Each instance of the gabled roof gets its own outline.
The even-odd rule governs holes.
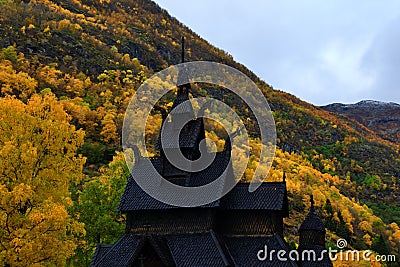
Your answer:
[[[140,237],[131,235],[130,234],[126,234],[120,238],[117,242],[105,251],[105,253],[100,253],[96,252],[91,263],[91,266],[128,266],[132,259],[138,246],[140,241]]]
[[[282,211],[286,211],[288,210],[286,183],[282,182],[264,182],[256,191],[252,192],[248,192],[249,184],[247,183],[239,183],[223,198],[222,202],[222,206],[224,209],[235,210],[261,210]]]
[[[275,253],[270,261],[270,257],[264,261],[259,260],[257,254],[260,250],[264,250],[266,245],[268,251],[275,250],[275,252],[282,250],[286,251],[288,256],[290,249],[286,243],[282,239],[279,235],[274,235],[272,236],[257,237],[253,236],[245,236],[225,237],[224,240],[227,247],[232,257],[235,264],[234,266],[241,266],[245,267],[250,266],[272,266],[276,267],[287,266],[297,266],[295,262],[291,261],[288,257],[288,261],[281,261],[276,257]]]
[[[140,254],[144,254],[149,251],[146,251],[146,244],[150,245],[151,249],[153,249],[162,262],[164,267],[165,266],[175,266],[175,264],[169,249],[165,238],[161,236],[151,235],[147,235],[149,236],[142,237],[133,257],[134,258],[130,261],[132,262],[136,260],[140,260]]]
[[[198,118],[190,121],[183,127],[179,135],[179,142],[180,148],[193,148],[197,145],[198,137],[202,135],[201,131],[204,131],[202,126],[204,121],[200,118]],[[178,148],[172,143],[173,138],[175,138],[177,133],[170,133],[165,130],[162,147],[165,148]],[[156,149],[161,149],[161,139],[159,135],[156,145]],[[163,123],[172,123],[167,121]]]
[[[151,210],[164,209],[179,208],[177,207],[166,204],[155,199],[149,195],[138,185],[133,177],[140,177],[140,179],[145,179],[149,176],[151,165],[142,163],[139,162],[133,169],[118,207],[118,212],[124,212],[138,210]],[[223,174],[229,163],[229,157],[223,152],[217,154],[212,164],[205,169],[199,172],[188,174],[186,186],[191,187],[204,185],[213,181]],[[151,163],[158,172],[162,174],[162,157],[152,158]],[[215,207],[219,206],[219,200],[218,200],[201,207]],[[218,190],[222,191],[224,184],[224,180],[220,181]],[[163,186],[163,181],[158,185],[161,189]]]
[[[103,266],[130,266],[134,261],[138,259],[142,250],[146,244],[149,244],[153,250],[154,250],[165,266],[175,266],[174,261],[170,253],[170,251],[166,242],[166,239],[160,236],[137,236],[129,234],[125,234],[113,245],[99,245],[92,260],[91,265],[96,267]],[[101,247],[107,247],[108,250],[102,251]]]
[[[91,262],[90,261],[90,266],[95,266],[98,262],[104,255],[108,253],[109,249],[114,245],[100,244],[98,244],[97,246]]]
[[[212,230],[208,232],[191,234],[183,234],[160,236],[155,235],[142,237],[126,234],[117,241],[112,247],[107,249],[106,254],[102,253],[97,249],[91,263],[92,267],[111,266],[130,266],[138,257],[146,242],[149,243],[165,266],[208,266],[212,267],[217,266],[233,266],[232,261],[229,255],[227,256],[222,249],[225,245],[220,243]]]
[[[215,232],[211,231],[205,233],[185,234],[166,236],[169,248],[177,266],[202,266],[206,267],[208,266],[212,267],[217,266],[232,266],[230,258],[225,255],[222,249],[222,246],[215,237]]]
[[[260,210],[281,211],[285,212],[286,217],[288,210],[286,182],[265,182],[254,192],[248,192],[249,183],[239,183],[227,194],[221,199],[201,207],[217,207],[221,206],[222,209],[231,210]],[[132,175],[129,179],[118,208],[118,211],[125,212],[137,210],[152,210],[178,208],[159,201],[150,196],[138,185],[133,177],[139,177],[146,180],[150,172],[151,165],[138,163],[136,167],[133,168]],[[223,152],[218,152],[212,164],[204,170],[196,173],[187,174],[184,186],[201,186],[209,183],[221,176],[229,164],[229,153]],[[151,163],[158,172],[162,174],[162,157],[151,158]],[[219,190],[222,192],[224,185],[222,180]],[[225,177],[229,177],[233,174],[227,172]],[[159,186],[163,187],[162,181]],[[169,176],[168,179],[174,178]]]

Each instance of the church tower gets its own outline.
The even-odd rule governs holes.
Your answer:
[[[310,209],[305,219],[301,225],[299,229],[299,246],[298,251],[301,256],[305,250],[310,250],[314,251],[316,256],[316,260],[310,259],[303,259],[299,261],[299,266],[309,266],[328,267],[333,266],[331,261],[327,252],[323,253],[325,249],[325,239],[326,231],[322,221],[318,214],[316,213],[314,205],[313,195],[310,195]]]
[[[159,156],[147,158],[142,157],[138,149],[134,148],[135,162],[120,200],[118,211],[126,215],[126,225],[125,232],[113,245],[98,244],[90,265],[98,267],[120,266],[127,267],[169,267],[192,266],[240,267],[253,266],[298,266],[294,260],[282,261],[276,257],[262,259],[258,257],[260,250],[266,247],[270,250],[278,251],[283,250],[289,253],[290,248],[284,240],[284,218],[289,216],[288,196],[285,178],[280,182],[263,182],[255,192],[249,192],[249,183],[238,182],[233,189],[219,199],[199,207],[187,207],[175,206],[159,201],[148,194],[137,184],[136,179],[148,179],[153,167],[165,180],[186,187],[199,187],[219,180],[215,185],[220,192],[229,181],[234,179],[231,158],[231,144],[228,137],[223,151],[218,151],[210,165],[199,171],[182,170],[172,165],[165,154],[175,155],[179,150],[190,162],[209,152],[200,148],[205,142],[201,142],[205,137],[204,122],[202,117],[196,117],[189,99],[190,85],[186,71],[181,69],[178,75],[178,87],[172,110],[169,114],[163,109],[163,125],[169,129],[161,139],[161,132],[156,145]],[[325,230],[321,220],[315,212],[313,202],[310,211],[300,229],[300,248],[311,246],[320,250],[324,249]],[[182,62],[184,62],[184,42],[182,38]],[[157,186],[161,190],[166,181],[162,180]],[[305,266],[306,262],[299,262],[300,266]],[[233,138],[236,133],[228,133]],[[178,142],[174,139],[178,136]]]
[[[299,229],[300,239],[300,247],[312,245],[325,247],[325,236],[326,232],[325,228],[321,219],[318,215],[315,210],[313,196],[311,194],[310,199],[311,204],[309,212]]]

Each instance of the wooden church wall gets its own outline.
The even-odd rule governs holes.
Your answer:
[[[126,231],[138,234],[145,234],[149,232],[152,233],[156,232],[160,234],[196,232],[203,232],[213,228],[214,224],[214,213],[212,210],[204,208],[192,209],[194,208],[189,209],[181,208],[183,209],[155,210],[141,211],[131,212],[127,214]]]
[[[323,246],[325,246],[325,233],[322,232],[318,233],[317,234],[315,230],[303,230],[300,235],[300,238],[299,243],[304,245],[305,244],[317,244]]]
[[[232,235],[270,235],[277,234],[283,237],[283,215],[279,212],[264,211],[250,210],[237,210],[233,211],[225,211],[218,215],[218,228],[220,232],[227,236]]]

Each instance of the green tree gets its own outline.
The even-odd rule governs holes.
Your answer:
[[[372,244],[371,249],[378,253],[382,255],[387,255],[389,254],[389,250],[386,243],[384,238],[383,235],[377,235],[374,239]]]
[[[5,59],[10,61],[14,64],[18,63],[17,62],[18,56],[17,58],[17,53],[14,46],[9,46],[7,47],[2,49],[0,56],[0,58]]]
[[[85,224],[86,236],[86,243],[79,247],[75,256],[70,262],[80,264],[84,263],[88,265],[93,255],[94,250],[98,241],[98,235],[100,235],[102,243],[113,243],[123,234],[124,228],[124,217],[116,211],[122,194],[129,176],[129,170],[126,165],[123,153],[118,152],[112,162],[105,168],[101,169],[101,176],[93,178],[84,184],[82,190],[76,192],[76,205],[72,206],[72,211],[79,219],[79,221]]]

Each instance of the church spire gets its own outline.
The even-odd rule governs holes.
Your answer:
[[[299,229],[300,238],[299,240],[301,248],[305,245],[318,245],[323,247],[325,243],[325,235],[326,231],[321,219],[315,211],[313,195],[311,193],[310,198],[310,209],[305,219],[301,225]]]
[[[181,38],[181,63],[184,63],[185,61],[185,39],[183,35]]]
[[[314,203],[313,195],[311,193],[310,195],[310,212],[315,212]]]
[[[177,98],[181,98],[185,100],[188,100],[189,91],[191,88],[188,78],[188,74],[187,76],[185,65],[184,67],[183,65],[178,74],[178,77],[177,82],[179,86],[178,87]],[[181,63],[185,63],[185,40],[184,36],[182,36],[181,41]]]
[[[161,134],[159,137],[156,147],[162,152],[168,149],[175,149],[179,148],[186,151],[186,155],[191,153],[196,156],[191,157],[187,156],[187,158],[196,158],[200,154],[197,142],[205,138],[204,127],[202,119],[196,119],[195,113],[189,97],[189,91],[191,87],[188,77],[187,68],[186,64],[180,64],[175,68],[178,71],[177,76],[177,93],[172,105],[169,115],[165,111],[163,115],[163,125],[168,126],[168,129],[172,131],[171,133],[166,135],[165,139],[163,140],[164,144],[161,144]],[[176,147],[171,138],[176,135],[179,135],[179,147]],[[182,62],[184,62],[185,42],[182,36]],[[169,120],[164,119],[168,116],[169,116]]]

